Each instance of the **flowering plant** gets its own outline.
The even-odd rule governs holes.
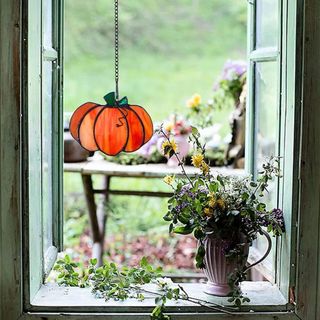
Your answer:
[[[195,94],[189,99],[188,99],[186,104],[189,110],[187,117],[188,119],[192,119],[192,123],[199,126],[204,127],[208,126],[212,124],[212,112],[234,107],[238,103],[240,95],[246,82],[246,73],[247,67],[245,61],[237,60],[228,60],[224,65],[221,75],[214,85],[213,90],[213,98],[203,103],[201,96],[199,94]]]
[[[169,120],[164,123],[164,128],[167,133],[167,134],[178,135],[187,135],[191,133],[191,127],[189,123],[182,117],[179,117],[175,114],[174,114],[169,117]]]
[[[250,177],[225,176],[213,173],[205,159],[205,149],[199,140],[199,133],[194,127],[190,139],[196,148],[191,160],[194,167],[199,168],[199,174],[191,177],[186,174],[183,162],[179,159],[179,163],[185,178],[177,179],[173,176],[164,177],[164,182],[172,187],[173,195],[168,202],[168,212],[163,218],[170,223],[169,232],[180,234],[193,234],[199,243],[195,259],[197,268],[205,268],[205,250],[204,241],[208,234],[222,241],[225,245],[224,251],[227,260],[240,261],[239,257],[245,257],[244,244],[250,244],[256,239],[258,234],[262,234],[264,228],[275,236],[280,235],[284,230],[284,223],[282,211],[277,208],[270,210],[263,201],[263,197],[268,190],[269,182],[275,177],[280,177],[279,163],[278,158],[270,158],[263,166],[256,182]],[[235,301],[238,305],[243,301],[249,301],[241,293],[238,284],[245,279],[246,269],[242,268],[229,275],[229,285],[232,296],[230,301]],[[165,148],[167,154],[179,158],[175,150],[174,140],[166,135]],[[165,134],[162,129],[161,134]]]
[[[235,104],[239,99],[241,93],[246,82],[246,71],[247,67],[245,61],[235,61],[229,60],[225,63],[220,79],[215,84],[213,90],[214,92],[212,104],[215,109],[221,109],[229,104]]]

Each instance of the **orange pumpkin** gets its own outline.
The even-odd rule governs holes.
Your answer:
[[[82,147],[90,151],[95,151],[99,150],[108,155],[112,156],[116,155],[122,151],[131,152],[138,150],[143,145],[150,140],[153,134],[153,124],[151,118],[143,107],[136,105],[129,105],[126,96],[119,101],[116,101],[113,92],[108,94],[104,97],[107,103],[104,105],[88,102],[78,107],[71,117],[70,124],[70,132],[74,139],[78,141]]]

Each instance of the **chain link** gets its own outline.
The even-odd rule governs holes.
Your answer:
[[[119,85],[118,87],[119,79],[119,29],[118,14],[119,10],[118,5],[118,0],[114,0],[114,19],[115,39],[115,98],[117,102],[119,99]]]

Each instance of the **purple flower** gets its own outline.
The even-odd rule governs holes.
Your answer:
[[[245,61],[235,61],[229,60],[225,63],[222,76],[223,81],[224,80],[228,80],[230,81],[236,78],[240,77],[245,73],[247,69],[247,65]]]
[[[239,60],[228,60],[225,64],[223,68],[222,74],[220,80],[214,85],[213,90],[216,91],[220,88],[220,82],[224,80],[229,81],[236,80],[236,79],[241,77],[247,70],[247,65],[245,61]]]
[[[276,208],[271,211],[270,215],[273,221],[272,222],[273,227],[277,227],[276,226],[280,227],[281,231],[284,232],[285,230],[285,226],[284,222],[283,211],[280,209],[278,208]]]
[[[159,140],[160,136],[156,134],[154,134],[151,139],[138,150],[137,153],[146,158],[147,158],[152,154],[153,150],[153,146],[157,145],[157,141]]]

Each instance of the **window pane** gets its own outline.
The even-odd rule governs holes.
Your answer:
[[[278,121],[278,68],[276,60],[271,62],[264,62],[256,63],[255,72],[255,94],[256,116],[257,150],[257,165],[259,169],[266,158],[277,154],[276,148],[277,144],[278,128],[279,128]]]
[[[255,70],[255,99],[256,121],[256,158],[257,172],[261,169],[263,163],[271,156],[277,156],[277,140],[279,127],[278,120],[278,65],[276,61],[264,62],[256,63]],[[270,209],[277,207],[277,185],[278,180],[274,179],[273,181],[269,182],[268,193],[266,193],[264,200]],[[264,236],[259,236],[256,245],[260,252],[265,252],[267,248],[267,242]],[[270,263],[270,266],[274,265],[276,250],[273,250],[268,257],[266,261]],[[275,249],[275,242],[273,238],[273,249]]]
[[[43,39],[43,44],[45,48],[51,48],[52,46],[52,1],[50,0],[46,0],[44,1],[43,2],[43,26],[44,30]]]
[[[52,244],[52,231],[53,233],[52,224],[52,169],[52,61],[44,61],[43,63],[42,78],[43,79],[42,94],[42,143],[42,206],[44,242],[44,253]]]
[[[257,0],[256,3],[256,48],[267,47],[277,47],[278,45],[279,21],[278,0]]]

